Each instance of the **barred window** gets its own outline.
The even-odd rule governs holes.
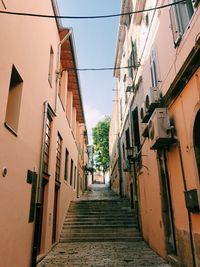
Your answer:
[[[62,142],[62,138],[60,134],[58,132],[57,136],[57,140],[56,155],[56,166],[55,179],[58,181],[60,181],[60,177],[61,161],[61,152]]]
[[[49,114],[47,115],[46,128],[45,137],[44,150],[43,167],[43,172],[47,174],[48,173],[49,157],[50,140],[51,128],[51,124],[52,120]]]
[[[68,178],[68,166],[69,162],[68,164],[69,160],[69,153],[67,149],[66,148],[65,157],[65,167],[64,178],[67,182]]]
[[[73,164],[74,166],[73,161],[71,158],[71,162],[70,173],[70,185],[74,184],[73,183]]]
[[[76,167],[75,165],[74,172],[74,190],[76,187],[76,177],[77,179],[76,174],[77,176],[76,171]]]

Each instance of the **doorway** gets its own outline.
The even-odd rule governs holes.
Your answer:
[[[56,241],[57,225],[57,221],[58,205],[59,190],[60,186],[56,184],[55,185],[54,200],[53,218],[53,222],[52,235],[52,243],[53,245]]]
[[[195,155],[196,159],[197,166],[199,178],[200,181],[200,110],[199,110],[196,116],[193,130],[193,139]]]
[[[40,200],[41,206],[39,218],[39,225],[38,230],[39,228],[39,235],[38,233],[39,238],[37,254],[41,254],[42,250],[42,233],[44,230],[44,212],[46,209],[46,205],[47,203],[46,198],[48,186],[48,179],[47,179],[44,177],[43,176],[42,183],[41,194],[41,198]]]

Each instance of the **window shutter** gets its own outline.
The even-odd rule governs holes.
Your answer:
[[[137,63],[138,65],[137,60],[138,62],[137,55],[137,51],[136,42],[135,42],[133,43],[132,44],[132,56],[133,64],[134,68],[137,68]]]
[[[180,21],[179,23],[178,19],[177,15],[178,17],[177,11],[175,6],[171,6],[170,11],[169,10],[170,14],[171,27],[172,31],[173,39],[175,47],[178,46],[181,39],[182,33],[180,30],[180,23],[179,25]]]
[[[152,86],[154,87],[158,86],[158,73],[156,59],[156,51],[154,50],[151,51],[150,62],[150,70],[151,74]]]

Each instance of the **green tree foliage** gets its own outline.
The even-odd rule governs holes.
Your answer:
[[[97,123],[96,127],[93,128],[92,131],[93,142],[94,152],[95,165],[96,169],[102,170],[105,173],[109,168],[109,135],[110,121],[111,121],[110,117],[106,116],[105,118]]]

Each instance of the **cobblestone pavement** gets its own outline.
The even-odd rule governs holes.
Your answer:
[[[144,266],[149,267],[170,267],[167,263],[155,253],[142,241],[138,242],[104,242],[96,243],[98,242],[78,243],[72,243],[58,244],[49,254],[43,261],[39,263],[37,267],[103,267],[140,267]]]
[[[65,243],[59,243],[36,267],[102,267],[140,267],[144,266],[149,267],[171,267],[166,262],[153,251],[148,247],[144,241],[140,241],[136,242],[87,242]],[[110,190],[104,185],[93,185],[90,191],[87,192],[80,200],[110,199],[119,198],[116,194],[110,192]]]

